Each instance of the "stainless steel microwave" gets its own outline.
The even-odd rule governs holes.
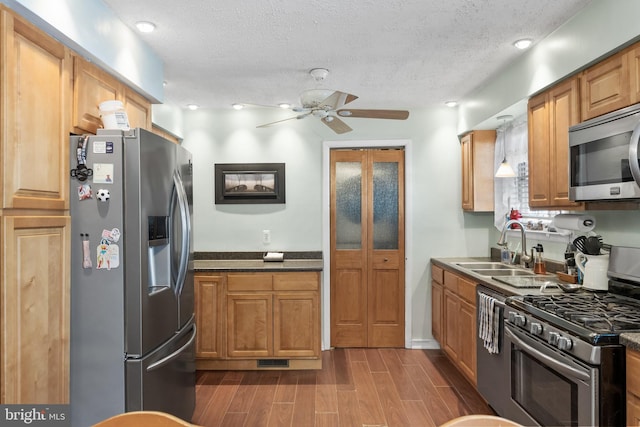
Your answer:
[[[640,199],[640,166],[638,146],[640,141],[640,104],[636,104],[570,127],[569,132],[569,196],[572,201],[616,200]]]

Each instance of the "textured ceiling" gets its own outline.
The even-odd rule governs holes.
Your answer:
[[[157,24],[156,32],[140,35],[163,60],[165,65],[165,103],[182,107],[191,103],[210,108],[229,108],[233,102],[273,105],[283,102],[298,104],[299,92],[319,86],[307,72],[319,66],[331,72],[320,86],[355,94],[361,98],[349,105],[355,108],[416,108],[440,105],[446,101],[461,99],[522,53],[512,46],[513,41],[525,37],[540,40],[557,28],[591,1],[589,0],[314,0],[103,0],[133,29],[135,21],[148,20]]]

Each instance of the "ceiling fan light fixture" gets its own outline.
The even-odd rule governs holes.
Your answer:
[[[324,80],[327,76],[329,72],[330,71],[324,68],[314,68],[309,71],[309,74],[313,77],[316,82],[320,82]]]
[[[338,111],[338,114],[343,117],[348,117],[352,115],[352,112],[348,110],[342,110]]]
[[[302,107],[307,108],[312,108],[317,107],[328,97],[334,93],[334,90],[324,89],[311,89],[303,91],[300,95],[300,100]]]

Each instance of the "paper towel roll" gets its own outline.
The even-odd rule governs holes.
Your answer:
[[[554,227],[567,230],[574,230],[583,232],[587,232],[593,230],[596,224],[595,218],[591,215],[579,214],[559,214],[554,217],[553,221]]]

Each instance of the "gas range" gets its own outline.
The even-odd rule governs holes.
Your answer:
[[[611,292],[597,293],[586,291],[582,291],[577,293],[548,295],[528,295],[509,298],[506,304],[525,312],[544,322],[555,325],[565,331],[575,335],[581,339],[594,345],[618,344],[620,332],[640,331],[640,301],[635,299]],[[610,286],[615,287],[615,282]]]
[[[623,332],[640,332],[640,268],[636,267],[640,258],[640,248],[621,248],[617,247],[613,248],[608,274],[608,292],[599,292],[584,290],[574,293],[568,293],[544,295],[527,295],[508,298],[505,304],[531,316],[541,322],[551,325],[588,343],[595,346],[619,344],[619,335]],[[514,320],[515,326],[523,326],[520,320]]]
[[[640,300],[625,296],[625,285],[612,279],[609,283],[611,292],[602,292],[582,291],[574,293],[547,295],[527,295],[510,297],[504,302],[508,307],[505,314],[505,321],[525,332],[582,361],[594,365],[600,364],[602,346],[620,346],[620,334],[624,332],[640,332]]]
[[[508,417],[526,425],[624,425],[626,413],[625,396],[625,348],[620,342],[620,333],[640,331],[640,249],[612,247],[607,274],[608,292],[579,291],[574,293],[514,296],[505,300],[504,325],[505,344],[510,393],[505,399],[507,403],[504,412]]]

